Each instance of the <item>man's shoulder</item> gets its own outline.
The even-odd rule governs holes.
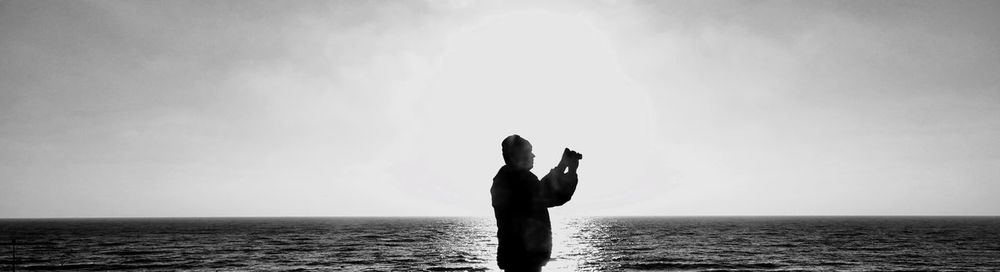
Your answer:
[[[497,175],[498,176],[504,175],[505,176],[518,176],[533,175],[530,171],[523,169],[522,169],[508,165],[504,165],[499,168]]]
[[[509,171],[506,166],[502,166],[497,172],[493,179],[494,183],[494,187],[496,184],[501,183],[505,180],[509,178],[507,178],[509,175]]]
[[[524,169],[519,169],[512,167],[508,165],[504,165],[499,169],[497,174],[494,178],[494,182],[503,181],[515,182],[518,181],[538,181],[538,178],[531,171]]]
[[[499,168],[497,172],[493,180],[494,180],[494,184],[501,183],[506,183],[506,181],[513,179],[516,175],[517,174],[515,170],[510,167],[506,165],[503,166]]]

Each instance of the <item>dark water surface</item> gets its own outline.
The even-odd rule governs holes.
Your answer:
[[[181,218],[175,219],[0,219],[0,271],[19,270],[80,270],[103,271],[115,270],[286,271],[495,271],[495,223],[492,218]],[[554,219],[554,258],[543,271],[950,271],[1000,271],[1000,217],[627,217],[623,218],[578,218]]]

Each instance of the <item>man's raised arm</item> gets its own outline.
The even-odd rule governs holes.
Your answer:
[[[576,189],[578,182],[577,169],[582,158],[581,154],[575,151],[566,148],[559,164],[548,173],[541,181],[541,187],[539,199],[545,207],[551,207],[563,205],[570,200]]]
[[[541,179],[541,187],[539,199],[545,207],[553,207],[562,205],[569,201],[575,192],[578,182],[578,177],[574,167],[568,172],[564,173],[566,167],[555,167],[546,176]]]

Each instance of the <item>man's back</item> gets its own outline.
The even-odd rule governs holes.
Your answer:
[[[495,177],[491,188],[492,202],[498,227],[498,264],[501,269],[508,269],[534,267],[540,267],[549,259],[551,251],[551,231],[549,215],[546,207],[537,205],[535,197],[539,194],[539,179],[528,170],[518,170],[508,166],[503,166]]]

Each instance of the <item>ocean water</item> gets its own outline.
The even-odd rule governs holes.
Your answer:
[[[164,270],[223,271],[499,271],[495,263],[496,241],[494,220],[489,218],[179,218],[175,219],[80,219],[0,220],[0,271],[74,270],[107,271]],[[1000,217],[621,217],[602,218],[553,218],[554,242],[553,259],[544,271],[1000,271]]]

